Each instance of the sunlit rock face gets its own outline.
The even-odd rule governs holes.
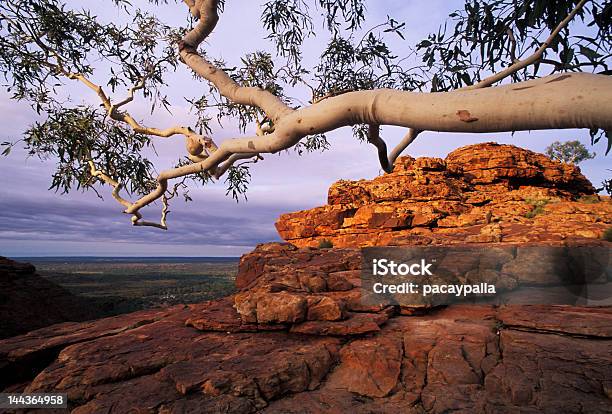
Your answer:
[[[535,290],[551,285],[550,272],[565,256],[556,256],[548,268],[538,257],[524,258],[522,254],[540,254],[531,246],[595,249],[608,249],[611,243],[598,239],[611,222],[610,200],[591,196],[595,191],[577,168],[555,162],[539,154],[509,146],[485,144],[461,148],[444,159],[400,159],[393,173],[370,181],[340,182],[330,188],[328,206],[282,216],[276,227],[290,243],[264,243],[241,258],[236,280],[237,294],[209,302],[142,311],[90,322],[59,324],[0,341],[0,389],[15,392],[67,392],[72,413],[129,412],[182,413],[489,413],[540,412],[609,413],[612,393],[612,311],[610,307],[534,305],[483,305],[417,306],[370,304],[362,300],[362,245],[396,245],[411,246],[445,245],[444,250],[478,245],[494,251],[505,261],[498,276],[485,271],[469,276],[484,281],[516,274],[506,288],[524,285]],[[472,269],[473,257],[465,255],[453,263],[458,273]],[[610,284],[609,273],[596,281],[598,293]],[[332,241],[334,248],[309,247],[323,239]]]
[[[396,245],[433,245],[437,244],[546,241],[574,240],[599,238],[612,223],[612,205],[609,198],[594,196],[595,189],[576,166],[554,161],[544,155],[509,145],[487,143],[462,147],[452,152],[444,159],[403,157],[398,160],[393,172],[371,180],[339,181],[329,188],[328,205],[307,210],[282,215],[276,223],[276,228],[283,239],[299,247],[316,246],[323,240],[331,241],[334,247],[354,247]]]

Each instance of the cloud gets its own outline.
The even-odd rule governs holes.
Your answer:
[[[273,223],[281,213],[310,208],[326,203],[327,188],[338,179],[372,178],[380,173],[374,147],[353,140],[349,127],[327,134],[333,148],[325,153],[314,153],[299,157],[292,151],[276,155],[264,155],[265,161],[252,166],[252,182],[248,193],[249,201],[237,204],[226,196],[224,181],[206,187],[192,189],[193,203],[172,203],[168,231],[131,226],[128,218],[109,195],[109,187],[101,189],[106,198],[103,203],[92,194],[73,193],[63,196],[47,191],[53,169],[53,159],[43,163],[19,150],[7,158],[0,159],[0,255],[19,255],[239,255],[261,242],[279,240]],[[238,64],[241,55],[270,46],[259,20],[261,4],[243,1],[238,3],[229,2],[217,28],[205,46],[209,55],[226,59],[230,65]],[[588,144],[588,131],[567,130],[509,134],[456,134],[424,132],[407,152],[413,156],[443,156],[459,146],[491,140],[514,144],[542,152],[554,140],[578,139]],[[462,5],[462,1],[433,0],[426,2],[414,0],[388,0],[381,8],[376,1],[369,2],[368,17],[373,24],[383,22],[388,14],[407,23],[407,42],[395,39],[394,50],[408,55],[411,46],[431,31],[435,31],[447,13]],[[135,116],[154,126],[165,127],[174,124],[188,124],[194,121],[183,95],[196,96],[209,90],[204,82],[194,79],[186,67],[180,66],[169,79],[171,100],[175,105],[171,114],[161,110],[150,116],[148,105],[139,97],[128,107]],[[6,93],[0,91],[0,122],[3,126],[2,138],[17,138],[37,118],[27,105],[11,101]],[[158,171],[167,168],[184,153],[184,142],[180,137],[156,140]],[[597,184],[607,176],[603,142],[597,146],[598,157],[582,164],[584,173]],[[180,24],[185,15],[184,5],[180,3],[148,8],[172,24]],[[305,50],[306,63],[316,62],[327,39],[321,36],[308,40]],[[73,98],[98,104],[95,95],[75,82],[67,82],[66,90]],[[215,126],[213,134],[218,141],[241,135],[230,121],[222,127]],[[405,132],[405,128],[383,127],[382,132],[390,147],[398,142]],[[110,8],[92,6],[94,13],[114,20],[124,18]],[[144,210],[147,220],[158,220],[159,205]],[[301,98],[308,98],[305,89],[296,89]],[[104,76],[96,73],[97,81],[103,82]],[[117,97],[123,97],[126,91],[117,91]]]

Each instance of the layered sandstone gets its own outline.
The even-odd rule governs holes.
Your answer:
[[[58,324],[0,341],[0,390],[19,392],[67,392],[72,413],[348,413],[516,413],[611,413],[612,391],[612,308],[550,305],[492,305],[410,306],[371,304],[363,300],[361,271],[363,258],[358,246],[387,243],[424,245],[445,244],[486,247],[502,259],[500,268],[487,269],[476,255],[459,255],[453,263],[456,280],[493,281],[511,294],[518,286],[552,295],[569,292],[565,287],[554,290],[555,277],[570,279],[577,267],[586,267],[597,298],[611,299],[612,272],[608,255],[588,253],[609,251],[610,242],[595,239],[610,222],[609,201],[590,197],[592,188],[577,169],[516,148],[486,144],[457,150],[444,160],[404,159],[394,173],[369,181],[339,183],[330,189],[330,206],[281,217],[279,230],[293,234],[292,243],[265,243],[242,257],[236,279],[237,294],[205,303],[149,310],[88,322]],[[524,214],[527,197],[554,197],[530,220]],[[310,244],[324,237],[333,240],[335,248],[295,247]],[[573,254],[581,247],[588,257]]]
[[[608,412],[612,395],[612,312],[609,307],[456,305],[432,309],[402,308],[395,306],[364,306],[359,297],[360,249],[299,249],[288,244],[273,243],[259,246],[255,251],[243,257],[237,277],[238,294],[207,303],[144,311],[85,323],[63,323],[0,341],[0,388],[11,392],[67,392],[72,413],[127,412],[175,413],[194,412],[221,413],[372,413],[443,413],[457,410],[467,412]],[[542,272],[542,279],[530,279],[528,284],[546,286],[547,280]]]
[[[596,239],[612,224],[612,205],[609,198],[596,196],[593,187],[576,166],[557,162],[541,154],[509,145],[487,143],[464,147],[452,152],[444,159],[403,157],[398,160],[393,172],[370,180],[340,181],[330,186],[327,206],[282,215],[276,223],[277,230],[283,239],[297,246],[318,246],[322,240],[330,240],[335,247],[352,247],[398,245],[419,245],[504,242],[517,243],[521,242]]]

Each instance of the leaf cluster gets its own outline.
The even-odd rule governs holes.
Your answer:
[[[226,195],[231,194],[233,199],[238,203],[240,196],[243,196],[246,202],[247,198],[246,193],[250,182],[251,176],[248,165],[237,165],[229,168],[227,172],[227,176],[225,181],[228,185]]]
[[[576,6],[578,0],[467,0],[462,10],[457,10],[449,15],[450,20],[420,42],[417,47],[431,77],[432,91],[446,91],[473,84],[511,64],[534,53],[541,45],[543,41]],[[559,33],[546,50],[541,61],[512,75],[514,81],[532,79],[546,69],[550,73],[562,71],[589,71],[610,74],[612,18],[612,7],[609,2],[594,0],[581,9],[571,24],[582,24],[587,28],[579,35],[574,35],[572,30],[566,28]]]
[[[56,159],[56,169],[53,174],[50,189],[66,193],[74,187],[82,190],[93,188],[94,184],[102,181],[97,177],[92,176],[89,161],[93,162],[95,167],[122,184],[129,193],[144,194],[155,188],[152,165],[141,153],[143,149],[151,145],[148,135],[138,134],[127,128],[123,124],[105,119],[105,114],[92,107],[82,106],[73,108],[62,109],[49,113],[47,121],[37,123],[25,132],[23,140],[29,155],[45,159]]]
[[[324,152],[330,148],[330,144],[325,134],[318,134],[314,135],[310,135],[304,138],[304,139],[294,146],[294,150],[301,156],[306,152],[313,152],[317,151]]]
[[[4,85],[11,94],[13,99],[28,101],[39,112],[45,112],[63,103],[58,100],[58,90],[66,80],[66,75],[72,73],[87,76],[94,72],[94,62],[106,62],[110,67],[109,85],[113,91],[119,86],[131,87],[146,78],[143,94],[155,104],[169,105],[165,96],[160,93],[160,87],[165,84],[164,73],[174,69],[178,63],[175,45],[180,38],[181,29],[175,29],[163,24],[155,17],[132,7],[125,0],[112,0],[116,5],[131,16],[131,23],[123,25],[102,21],[89,11],[70,8],[67,4],[58,0],[15,0],[0,2],[0,73],[4,79]]]

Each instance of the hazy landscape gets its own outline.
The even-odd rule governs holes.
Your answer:
[[[92,298],[102,303],[114,313],[122,313],[140,309],[184,303],[196,303],[228,295],[234,291],[234,281],[239,258],[191,257],[176,257],[172,258],[152,257],[119,258],[105,257],[26,257],[18,260],[33,263],[40,275],[78,295]]]

